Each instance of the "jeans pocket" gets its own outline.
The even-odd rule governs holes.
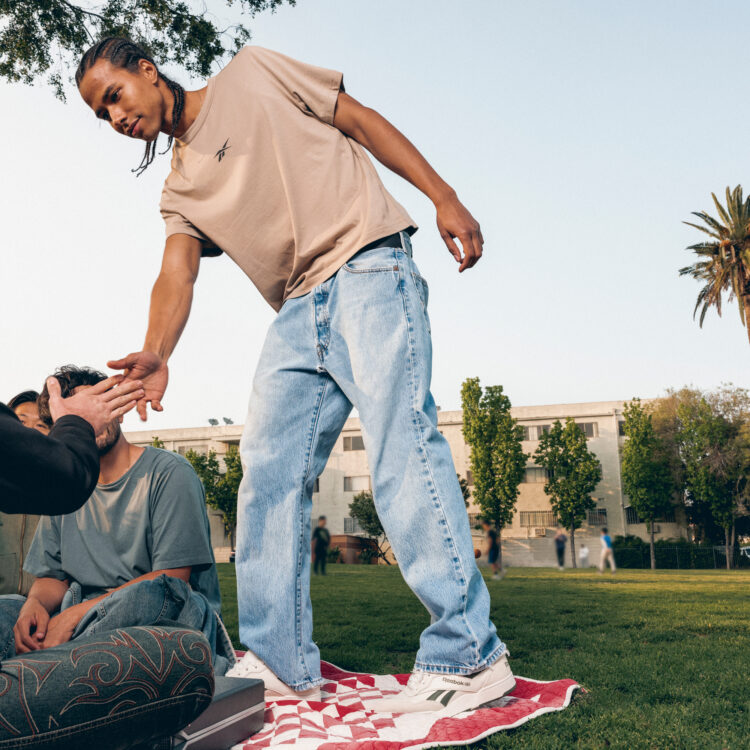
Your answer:
[[[429,295],[429,287],[426,280],[416,272],[412,272],[415,283],[420,299],[424,313],[426,314],[428,305]]]
[[[396,252],[401,248],[395,248],[382,247],[358,252],[347,261],[342,267],[346,272],[354,274],[361,273],[378,273],[399,271],[399,267]]]

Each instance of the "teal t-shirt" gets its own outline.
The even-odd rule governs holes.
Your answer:
[[[98,484],[90,498],[78,511],[66,515],[43,517],[39,524],[24,565],[26,571],[36,576],[75,580],[81,585],[86,598],[97,596],[106,590],[120,586],[144,574],[157,570],[192,566],[190,586],[205,596],[216,611],[220,612],[220,595],[202,484],[187,460],[169,451],[147,447],[130,469],[116,481],[107,485]]]

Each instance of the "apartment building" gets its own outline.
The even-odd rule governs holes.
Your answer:
[[[505,560],[512,565],[551,565],[554,561],[553,538],[555,531],[555,518],[544,490],[545,471],[534,464],[533,456],[540,436],[556,421],[572,417],[586,435],[589,447],[602,464],[602,479],[594,493],[596,509],[589,511],[585,524],[576,534],[577,543],[589,545],[592,561],[596,559],[600,548],[599,533],[602,526],[608,526],[611,535],[635,534],[645,539],[649,536],[647,527],[630,507],[622,488],[620,462],[623,440],[623,401],[513,407],[512,414],[524,430],[523,448],[529,457],[512,524],[503,531]],[[361,529],[349,513],[349,505],[357,492],[372,489],[372,483],[359,419],[352,418],[347,421],[333,449],[325,469],[316,482],[313,497],[313,516],[326,515],[332,535],[361,533]],[[182,454],[191,449],[200,452],[215,450],[220,457],[232,445],[239,445],[242,425],[224,425],[159,431],[158,436],[168,448]],[[457,472],[472,485],[468,447],[462,436],[462,413],[458,411],[439,411],[438,427],[450,445]],[[684,519],[670,514],[655,525],[656,538],[673,538],[687,535]],[[218,559],[225,559],[229,547],[218,514],[211,512],[212,540]],[[127,432],[128,441],[138,445],[150,444],[155,436],[153,431]],[[473,526],[479,509],[471,500],[467,511]],[[475,546],[482,547],[482,533],[475,529]]]

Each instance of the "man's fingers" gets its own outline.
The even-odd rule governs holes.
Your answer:
[[[473,267],[479,260],[482,256],[483,251],[480,231],[478,230],[472,234],[471,241],[473,248],[473,256],[472,261],[470,267]]]
[[[128,389],[128,393],[120,393],[120,388],[116,389],[113,397],[107,399],[109,407],[114,410],[118,410],[122,407],[128,406],[134,403],[145,395],[145,391],[140,385],[137,389],[133,388]]]
[[[151,406],[152,410],[159,412],[163,412],[163,408],[159,399],[152,399],[151,402]]]
[[[466,268],[470,268],[474,261],[474,250],[470,235],[462,235],[459,237],[464,251],[464,258],[459,268],[459,272],[463,272]]]
[[[113,369],[125,369],[130,367],[131,355],[127,355],[127,356],[117,360],[111,360],[106,363],[108,368]]]
[[[17,623],[15,631],[17,651],[20,644],[23,648],[24,653],[38,648],[38,645],[35,641],[30,631],[32,624],[35,624],[35,618],[33,622],[25,618],[23,621]]]
[[[451,254],[457,262],[461,263],[461,253],[456,243],[451,235],[447,232],[442,232],[441,236]]]
[[[61,387],[59,382],[56,377],[49,376],[46,381],[46,384],[50,400],[51,399],[57,399],[61,398]]]
[[[117,384],[122,382],[125,377],[121,374],[116,374],[92,386],[90,393],[95,394],[100,394],[105,393],[111,389]]]
[[[103,394],[103,399],[108,402],[111,402],[110,405],[119,406],[126,402],[134,398],[134,393],[143,389],[143,385],[141,381],[137,380],[128,380],[123,382],[116,388],[112,388]]]
[[[138,400],[136,408],[140,418],[143,422],[147,421],[147,406],[148,402],[144,397]]]

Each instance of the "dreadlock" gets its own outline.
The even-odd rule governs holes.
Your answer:
[[[126,69],[133,72],[138,69],[138,62],[143,59],[153,64],[157,69],[157,73],[170,90],[173,96],[172,124],[166,148],[161,154],[167,153],[173,144],[174,134],[183,114],[184,106],[184,90],[181,85],[173,81],[161,72],[151,56],[142,48],[127,38],[117,37],[105,37],[87,50],[80,61],[75,77],[76,83],[79,87],[85,74],[98,60],[103,59],[108,61],[114,66]],[[157,152],[158,135],[154,141],[146,143],[144,155],[138,167],[132,170],[139,177],[153,161]]]

